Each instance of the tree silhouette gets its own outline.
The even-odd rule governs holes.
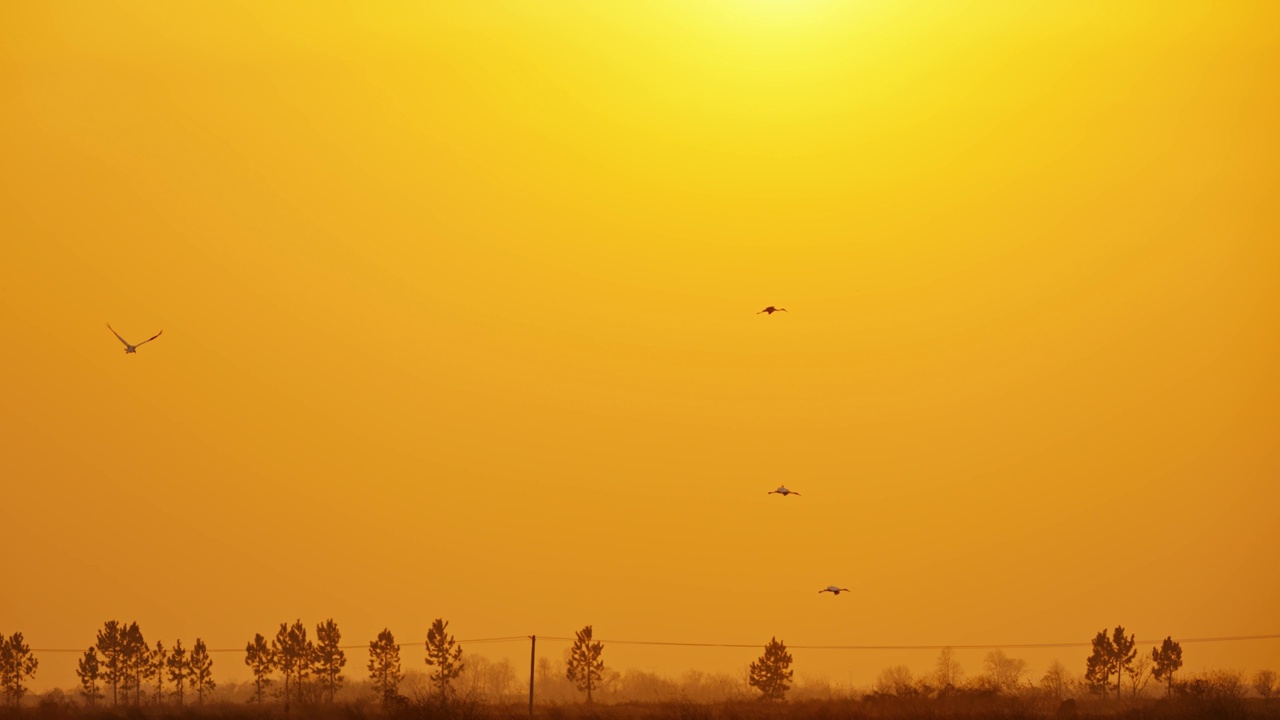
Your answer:
[[[1047,670],[1041,681],[1042,687],[1052,693],[1055,700],[1061,700],[1068,681],[1066,668],[1059,660],[1055,659],[1050,665]]]
[[[1264,699],[1264,712],[1268,710],[1269,698],[1276,692],[1277,686],[1277,676],[1275,672],[1270,670],[1261,670],[1256,673],[1252,681],[1252,688]]]
[[[305,626],[298,619],[292,626],[282,623],[276,637],[273,641],[272,648],[279,668],[285,679],[284,695],[287,709],[289,705],[291,679],[293,692],[302,703],[303,697],[303,685],[310,672],[314,650],[312,643],[308,640]]]
[[[132,622],[127,627],[118,621],[111,620],[104,623],[104,627],[97,634],[96,650],[102,654],[101,673],[104,679],[112,688],[113,705],[118,705],[122,689],[125,701],[128,702],[130,690],[134,693],[135,705],[140,705],[142,679],[148,672],[150,660],[150,651],[136,622]]]
[[[598,686],[604,670],[604,665],[601,656],[603,648],[602,643],[592,639],[592,626],[588,625],[576,633],[576,639],[571,649],[566,669],[566,677],[577,685],[579,691],[585,691],[588,704],[592,703],[593,688]]]
[[[344,679],[340,671],[346,664],[345,654],[340,647],[341,633],[332,618],[316,626],[316,644],[313,659],[322,688],[328,695],[328,702],[332,704],[336,690],[342,685]]]
[[[16,632],[7,639],[0,635],[0,687],[13,706],[17,707],[26,691],[24,681],[34,676],[39,663],[32,653],[30,647],[25,643],[21,632]]]
[[[255,699],[260,705],[263,701],[265,687],[269,686],[271,682],[270,676],[276,668],[276,658],[273,650],[262,634],[256,633],[253,641],[246,644],[246,653],[245,664],[249,666],[254,677],[255,685]]]
[[[1136,641],[1133,635],[1125,636],[1123,626],[1117,626],[1110,637],[1105,630],[1099,632],[1092,640],[1092,653],[1088,658],[1085,679],[1091,689],[1101,692],[1102,696],[1106,697],[1110,677],[1114,673],[1116,677],[1116,698],[1120,696],[1123,673],[1132,671],[1132,663],[1136,655]]]
[[[955,658],[952,648],[946,646],[940,653],[936,663],[933,678],[939,689],[944,690],[959,686],[964,674],[963,669]]]
[[[375,691],[379,693],[384,706],[388,705],[397,694],[397,690],[401,675],[399,647],[389,629],[384,629],[375,640],[370,642],[369,649],[370,658],[368,665],[369,677]]]
[[[1174,641],[1169,636],[1164,639],[1160,648],[1152,648],[1152,660],[1154,664],[1152,675],[1158,681],[1165,681],[1167,686],[1167,696],[1172,697],[1173,674],[1182,667],[1182,650],[1180,644]]]
[[[111,687],[112,692],[113,706],[118,705],[118,692],[120,684],[125,678],[127,672],[126,667],[124,639],[125,632],[118,621],[113,620],[104,622],[104,627],[97,632],[96,645],[97,651],[102,654],[101,673],[105,683]]]
[[[181,640],[176,640],[166,664],[170,681],[174,684],[173,694],[178,700],[180,706],[184,705],[184,690],[189,673],[189,660],[187,652],[182,645]]]
[[[284,682],[283,695],[287,711],[291,694],[291,683],[297,659],[292,651],[289,635],[289,627],[287,623],[281,623],[276,636],[271,643],[271,650],[276,666],[282,673]]]
[[[449,623],[438,617],[429,629],[426,641],[427,656],[425,660],[426,664],[437,669],[430,677],[438,685],[438,694],[441,704],[447,700],[450,682],[460,674],[464,666],[461,660],[462,650],[453,637],[445,632]]]
[[[192,648],[188,665],[188,676],[192,687],[198,694],[198,704],[203,705],[203,694],[216,688],[216,684],[212,678],[212,660],[202,639],[197,638]]]
[[[909,668],[903,665],[896,665],[882,670],[873,686],[873,691],[878,694],[887,695],[894,695],[898,697],[910,697],[916,695],[918,691]]]
[[[168,654],[161,641],[157,641],[155,648],[151,651],[147,671],[147,676],[155,682],[155,693],[154,700],[157,705],[163,701],[163,686],[167,668]]]
[[[1140,654],[1133,661],[1129,673],[1129,679],[1131,691],[1131,697],[1136,698],[1141,696],[1152,677],[1152,658],[1144,654]]]
[[[99,661],[95,647],[91,645],[86,651],[84,655],[78,662],[76,672],[81,682],[81,692],[90,706],[96,705],[97,700],[102,697],[98,684],[100,673]]]
[[[1117,626],[1114,630],[1112,641],[1113,653],[1111,657],[1111,665],[1117,677],[1116,694],[1117,699],[1121,696],[1121,683],[1122,675],[1127,672],[1132,672],[1132,664],[1137,654],[1135,637],[1132,633],[1126,638],[1123,626]]]
[[[1111,658],[1115,652],[1113,643],[1104,629],[1098,633],[1092,640],[1092,651],[1086,662],[1086,672],[1084,678],[1090,689],[1100,692],[1105,699],[1111,671]]]
[[[763,700],[783,700],[794,672],[790,668],[793,659],[782,642],[772,637],[770,642],[765,646],[764,653],[758,660],[751,663],[749,667],[749,685],[761,691]]]
[[[141,694],[143,678],[148,674],[150,659],[150,650],[137,623],[133,621],[122,635],[122,655],[124,663],[124,683],[127,689],[133,691],[135,706],[141,706]]]
[[[1008,657],[1003,650],[997,649],[988,653],[984,660],[987,674],[984,680],[987,687],[1002,692],[1011,692],[1017,687],[1023,674],[1027,672],[1027,663],[1021,659]]]

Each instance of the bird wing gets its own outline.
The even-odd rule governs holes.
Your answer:
[[[162,329],[160,332],[148,339],[138,343],[138,346],[144,344],[153,340],[157,338],[163,333]]]
[[[793,494],[800,495],[800,493],[795,491],[790,491],[790,494]]]
[[[119,341],[127,347],[129,347],[129,343],[116,332],[108,323],[107,326]]]

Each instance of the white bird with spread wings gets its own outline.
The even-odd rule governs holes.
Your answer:
[[[162,330],[155,335],[135,345],[131,344],[118,334],[108,323],[107,326],[115,336],[125,347],[124,352],[127,354],[132,353],[136,353],[138,347],[157,338],[162,334]]]

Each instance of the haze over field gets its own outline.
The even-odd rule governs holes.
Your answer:
[[[433,618],[447,618],[459,639],[572,633],[590,623],[599,638],[760,645],[920,645],[1081,642],[1120,623],[1144,640],[1280,633],[1279,365],[1277,6],[1266,3],[931,3],[807,0],[315,4],[127,2],[0,5],[0,292],[8,344],[0,374],[0,522],[7,536],[0,632],[21,631],[34,649],[85,649],[105,620],[139,621],[149,640],[202,637],[210,648],[235,648],[286,621],[336,619],[348,644],[367,644],[384,626],[419,647]],[[937,652],[794,650],[796,672],[867,686],[888,665],[930,669]],[[612,645],[606,662],[678,675],[690,669],[739,672],[760,650]],[[1186,646],[1187,669],[1280,667],[1280,640]],[[75,685],[74,656],[41,653],[35,688]],[[1080,674],[1088,648],[1014,651],[1038,676],[1055,656]],[[241,656],[216,656],[218,677],[247,679]],[[467,650],[527,663],[525,643]],[[127,356],[105,323],[131,342],[164,335]],[[984,651],[959,652],[972,673]],[[783,483],[800,497],[765,494]]]

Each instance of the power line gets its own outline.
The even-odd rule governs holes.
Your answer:
[[[970,649],[1041,649],[1091,647],[1092,642],[1059,642],[1052,643],[964,644],[902,645],[789,645],[787,649],[816,650],[940,650],[948,648],[957,650]],[[600,639],[599,642],[620,645],[753,649],[762,647],[762,643],[717,643]],[[1182,638],[1173,638],[1178,643],[1206,643],[1269,640],[1280,639],[1280,633],[1247,635]],[[459,645],[490,644],[528,641],[531,636],[507,636],[501,637],[456,640]],[[32,653],[84,653],[79,649],[33,649]],[[539,640],[574,642],[576,638],[538,635]],[[245,652],[245,648],[214,648],[206,651],[212,653]],[[367,649],[368,645],[340,645],[339,649],[350,650]],[[1156,645],[1164,640],[1135,640],[1138,645]],[[412,647],[420,643],[396,643],[397,648]]]
[[[1056,643],[965,644],[931,645],[787,645],[788,649],[825,650],[940,650],[948,648],[953,649],[1021,649],[1091,647],[1093,642],[1062,642]],[[620,645],[639,645],[724,648],[760,648],[762,644],[676,642],[599,639],[598,642]],[[1259,635],[1207,637],[1175,639],[1177,643],[1198,643],[1280,639],[1280,634],[1263,634]],[[540,639],[574,642],[575,638],[549,636],[539,636]],[[1135,640],[1136,644],[1145,645],[1159,644],[1162,640]]]

